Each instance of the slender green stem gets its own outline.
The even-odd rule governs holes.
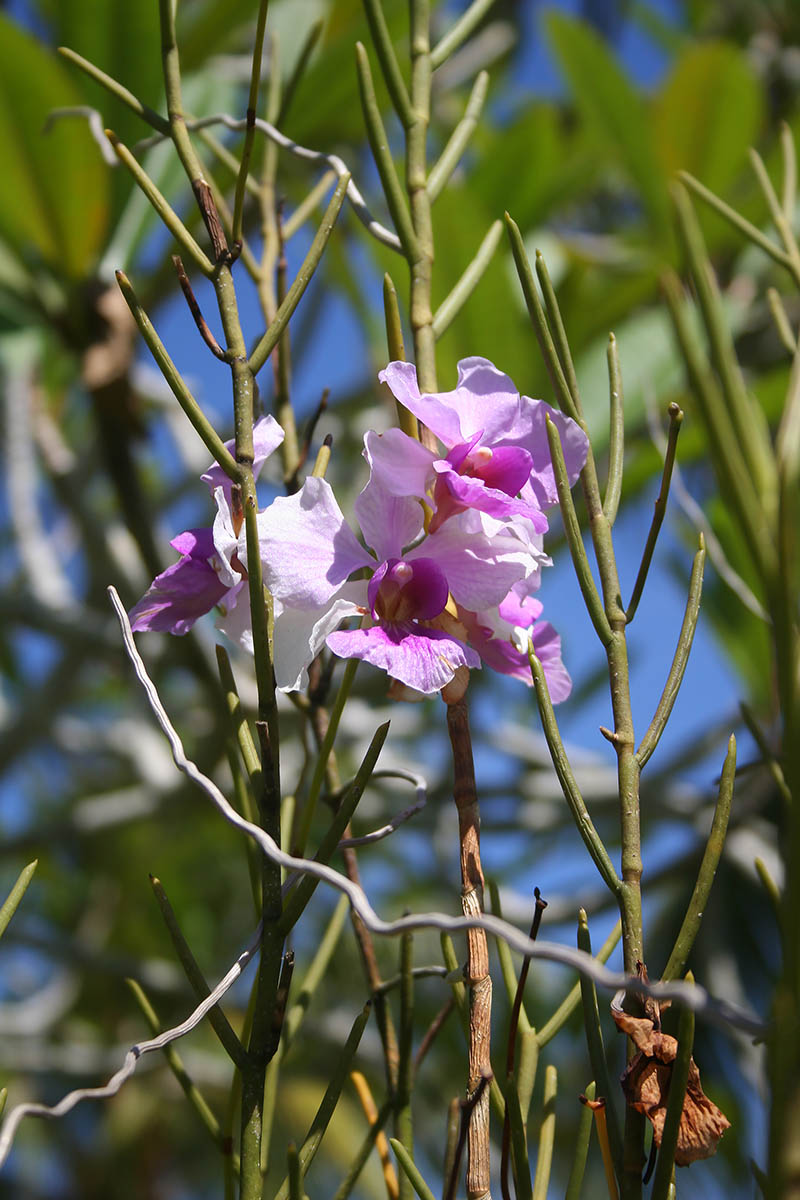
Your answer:
[[[156,877],[150,876],[151,884],[163,918],[177,955],[197,999],[201,1000],[208,996],[211,990],[186,941],[161,883]],[[223,1047],[233,1063],[241,1069],[245,1061],[245,1051],[239,1039],[219,1006],[215,1005],[208,1013],[209,1022]]]
[[[381,182],[388,208],[405,253],[410,259],[416,252],[416,236],[406,200],[392,156],[375,91],[368,55],[362,43],[356,42],[356,63],[362,108],[369,142]]]
[[[793,357],[797,351],[797,338],[792,328],[782,300],[776,288],[769,287],[766,294],[769,307],[779,338],[789,354]]]
[[[660,488],[654,506],[654,511],[633,591],[625,615],[627,624],[631,623],[636,612],[646,581],[661,526],[665,517],[670,484],[675,461],[677,442],[684,414],[678,405],[674,402],[669,405],[668,413],[670,421]]]
[[[583,1104],[581,1108],[581,1113],[573,1149],[572,1164],[565,1194],[565,1200],[580,1200],[593,1120],[593,1112],[590,1106]],[[595,1100],[596,1088],[593,1080],[586,1088],[584,1095],[586,1099],[591,1101]]]
[[[225,695],[226,706],[231,718],[231,724],[245,768],[255,793],[260,794],[263,786],[261,761],[240,701],[229,657],[224,647],[218,644],[215,649],[220,678]]]
[[[284,221],[282,228],[284,243],[288,243],[293,236],[305,223],[320,204],[338,178],[335,172],[329,171],[324,173],[311,190]]]
[[[386,1100],[377,1112],[368,1129],[344,1179],[333,1196],[333,1200],[346,1200],[350,1196],[367,1161],[375,1145],[376,1139],[385,1126],[392,1109],[391,1100]]]
[[[783,769],[750,707],[745,702],[740,702],[740,709],[743,719],[761,754],[763,763],[769,771],[784,803],[789,807],[792,799]]]
[[[759,229],[722,200],[686,171],[680,171],[678,177],[682,183],[737,229],[750,241],[760,248],[775,261],[790,271],[799,287],[800,285],[800,275],[796,274],[794,265],[791,259],[781,248]]]
[[[518,980],[510,949],[506,943],[498,939],[496,949],[509,1002],[513,1005],[518,990]],[[498,885],[494,879],[488,879],[487,883],[491,905],[491,911],[502,919],[502,910]],[[531,1027],[524,1005],[521,1000],[518,1015],[518,1025],[521,1032],[527,1032]]]
[[[305,852],[317,803],[345,705],[350,694],[358,666],[359,659],[354,658],[346,660],[341,682],[331,711],[323,740],[318,753],[307,799],[303,810],[302,821],[297,835],[296,852],[300,857]]]
[[[736,738],[731,734],[719,784],[718,797],[710,831],[692,895],[682,924],[662,976],[665,981],[678,978],[683,972],[697,936],[724,845],[730,813],[734,789],[736,762]]]
[[[624,406],[622,378],[615,335],[610,333],[607,352],[610,404],[609,459],[607,484],[603,504],[603,510],[610,527],[613,526],[617,514],[622,488],[624,461]]]
[[[202,411],[186,385],[139,301],[134,290],[127,277],[122,271],[117,271],[116,276],[119,287],[144,340],[161,372],[188,419],[213,457],[232,481],[236,483],[241,483],[240,467]]]
[[[683,188],[674,186],[673,198],[681,241],[692,276],[699,306],[708,338],[710,354],[719,379],[725,404],[725,419],[730,429],[729,440],[735,439],[739,459],[761,501],[761,511],[774,489],[774,462],[767,428],[762,414],[748,394],[741,371],[713,269],[707,256],[701,230],[689,197]]]
[[[583,414],[577,378],[567,337],[556,295],[541,251],[536,250],[535,267],[544,300],[555,349],[571,396],[573,409],[582,421]]]
[[[797,198],[797,159],[793,133],[791,128],[786,121],[782,121],[780,127],[780,138],[783,166],[783,181],[781,205],[785,220],[791,228],[794,222]]]
[[[368,1001],[353,1024],[338,1063],[331,1077],[327,1088],[299,1152],[300,1173],[305,1177],[322,1140],[339,1099],[343,1087],[367,1023],[372,1005]],[[275,1196],[275,1200],[289,1200],[289,1179],[287,1175]]]
[[[558,1079],[556,1066],[551,1065],[546,1068],[543,1101],[543,1117],[540,1129],[536,1171],[533,1190],[533,1200],[547,1200],[553,1156],[556,1117],[555,1106]]]
[[[623,1143],[614,1098],[617,1089],[612,1087],[609,1075],[595,986],[587,977],[581,975],[580,984],[584,1023],[590,1062],[599,1094],[606,1099],[606,1111],[609,1139],[617,1178],[622,1179]],[[591,939],[585,911],[580,909],[577,932],[577,946],[587,953],[592,954]]]
[[[166,227],[193,262],[209,278],[213,275],[214,265],[199,245],[146,172],[140,165],[131,152],[111,130],[106,130],[106,134],[119,160],[127,169]]]
[[[431,52],[431,64],[433,69],[439,68],[471,35],[490,10],[495,0],[473,0],[473,2],[440,40]]]
[[[502,222],[498,220],[491,225],[472,260],[447,296],[442,302],[434,315],[432,325],[434,337],[437,340],[443,335],[474,291],[493,256],[502,236],[503,229]]]
[[[61,56],[81,70],[142,119],[163,135],[169,136],[170,125],[168,120],[142,102],[123,85],[68,47],[60,46],[57,51]]]
[[[318,265],[333,229],[344,200],[350,177],[344,174],[340,179],[329,203],[320,225],[307,254],[284,300],[280,305],[273,321],[263,335],[250,356],[249,366],[253,374],[257,374],[277,344],[306,289]]]
[[[384,311],[388,351],[390,361],[406,361],[402,324],[396,288],[389,274],[384,273],[383,288]],[[402,411],[409,411],[397,407],[402,426]]]
[[[558,728],[543,667],[530,646],[528,653],[543,730],[561,789],[582,839],[602,878],[613,895],[619,896],[621,883],[601,838],[594,826],[572,771]]]
[[[800,274],[800,255],[792,226],[794,216],[793,212],[787,217],[782,205],[778,198],[763,161],[757,150],[751,147],[749,151],[750,162],[768,205],[772,217],[786,252],[791,261],[795,275]]]
[[[395,1136],[413,1159],[414,1148],[411,1101],[413,1081],[413,1035],[414,1001],[413,934],[408,933],[401,936],[400,963],[400,1016],[398,1046],[398,1062],[397,1083],[394,1099],[394,1124]],[[400,1200],[410,1200],[411,1189],[406,1178],[400,1180]]]
[[[404,1174],[411,1184],[420,1200],[435,1200],[434,1195],[404,1145],[397,1138],[389,1138],[390,1143]]]
[[[342,896],[326,926],[312,960],[296,994],[294,1001],[285,1016],[282,1042],[288,1048],[298,1033],[309,1006],[329,966],[343,929],[349,908],[349,902],[347,896]]]
[[[385,722],[375,733],[354,781],[342,799],[338,810],[316,853],[314,861],[326,863],[332,857],[369,780],[389,730],[389,722]],[[309,875],[302,875],[287,897],[281,920],[281,928],[287,935],[299,918],[318,885],[319,880]]]
[[[188,1073],[177,1050],[173,1044],[167,1044],[163,1050],[165,1058],[177,1081],[187,1099],[213,1140],[224,1154],[231,1154],[230,1144],[218,1121],[204,1097]],[[126,982],[154,1038],[161,1032],[163,1027],[151,1002],[138,982],[129,978]],[[238,1155],[233,1154],[234,1172],[238,1173],[239,1166]]]
[[[507,212],[505,222],[517,272],[533,327],[559,407],[567,415],[580,422],[580,416],[574,406],[573,399],[549,329],[547,321],[519,228]]]
[[[488,72],[482,70],[476,78],[462,118],[455,127],[440,156],[429,172],[426,187],[430,202],[434,203],[445,187],[456,168],[474,132],[481,115],[488,91],[489,77]]]
[[[764,519],[761,503],[746,467],[736,438],[733,433],[723,397],[689,325],[685,301],[680,284],[675,276],[669,273],[662,277],[662,288],[666,299],[694,398],[699,406],[723,489],[736,515],[747,547],[759,576],[763,579],[769,576],[774,560],[774,550],[771,534]]]
[[[19,905],[35,873],[38,863],[38,859],[28,864],[20,873],[10,892],[0,908],[0,936],[1,938]]]
[[[283,127],[284,121],[291,105],[297,88],[301,81],[325,26],[325,18],[320,18],[311,24],[302,43],[295,63],[283,87],[281,102],[275,119],[272,123],[279,128]]]
[[[668,1200],[669,1190],[672,1181],[681,1120],[689,1075],[694,1035],[695,1016],[692,1010],[686,1006],[681,1009],[678,1028],[678,1046],[671,1073],[666,1113],[651,1192],[651,1200]],[[693,983],[693,977],[690,971],[686,976],[686,982]]]
[[[385,83],[397,115],[403,127],[407,129],[413,120],[410,98],[387,27],[382,5],[379,0],[364,0],[364,7],[374,47],[378,58]]]
[[[613,638],[612,630],[602,601],[596,587],[584,546],[582,535],[571,492],[558,427],[546,416],[546,427],[563,524],[575,571],[586,607],[600,641],[607,647]]]
[[[780,891],[763,860],[757,856],[754,860],[754,866],[759,877],[761,883],[770,901],[777,921],[780,922],[781,916],[781,898]]]
[[[432,65],[430,49],[430,0],[409,0],[409,40],[411,60],[410,95],[413,119],[406,132],[406,185],[415,240],[407,252],[410,269],[410,317],[419,387],[422,393],[435,393],[437,389],[437,374],[431,298],[434,244],[430,199],[427,190],[427,139],[430,116]]]
[[[247,111],[247,124],[239,172],[236,181],[232,227],[232,239],[234,243],[242,241],[243,227],[242,222],[245,191],[255,134],[255,122],[259,90],[264,38],[269,0],[260,0],[253,45],[252,66]]]
[[[565,1025],[581,1002],[581,990],[579,981],[573,987],[551,1017],[536,1032],[537,1041],[540,1049],[544,1047]],[[617,922],[596,956],[596,961],[605,964],[618,943],[621,935],[621,920]]]
[[[504,1125],[503,1158],[501,1162],[501,1190],[504,1200],[510,1200],[510,1192],[507,1179],[507,1161],[508,1147],[506,1139],[509,1138],[511,1154],[513,1159],[516,1200],[532,1200],[533,1192],[530,1169],[526,1127],[524,1121],[516,1081],[512,1078],[508,1078],[506,1090],[506,1121]]]
[[[701,533],[699,548],[695,555],[690,581],[685,612],[675,652],[665,686],[654,716],[635,753],[635,757],[640,769],[644,767],[655,749],[667,723],[679,691],[688,661],[699,615],[705,557],[704,539]]]
[[[287,1162],[288,1196],[289,1200],[303,1200],[303,1181],[299,1154],[293,1141],[287,1148]]]

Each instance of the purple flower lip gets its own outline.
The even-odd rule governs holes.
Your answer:
[[[409,561],[392,557],[378,567],[369,583],[368,596],[374,618],[385,624],[397,624],[415,620],[429,620],[443,611],[448,600],[449,590],[445,577],[438,565],[432,559],[420,558]]]

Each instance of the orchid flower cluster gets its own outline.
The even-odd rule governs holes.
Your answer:
[[[363,543],[348,524],[326,479],[309,476],[296,494],[277,498],[257,516],[264,578],[274,601],[276,684],[286,692],[305,687],[309,665],[325,646],[339,657],[361,659],[387,672],[395,698],[414,699],[444,690],[449,698],[463,693],[470,670],[484,665],[530,684],[529,640],[543,666],[554,703],[568,697],[572,682],[562,662],[560,639],[550,622],[539,620],[544,607],[536,597],[542,566],[551,564],[542,547],[548,523],[544,510],[558,502],[546,431],[546,416],[559,428],[570,485],[575,482],[587,456],[588,440],[579,425],[539,400],[520,395],[510,378],[481,357],[460,361],[457,387],[451,392],[421,394],[414,364],[393,361],[378,375],[399,401],[442,442],[443,456],[396,428],[365,434],[363,452],[371,472],[354,505]],[[221,631],[252,652],[253,644],[246,584],[247,550],[243,525],[232,510],[232,488],[218,465],[204,475],[218,509],[212,528],[185,531],[170,543],[182,557],[158,577],[131,612],[132,628],[184,634],[202,614],[217,606]],[[281,443],[284,431],[269,415],[254,426],[255,472]]]

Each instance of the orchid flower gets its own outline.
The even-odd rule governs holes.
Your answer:
[[[472,507],[500,520],[517,514],[529,518],[538,534],[548,528],[543,510],[558,501],[545,424],[546,415],[556,424],[562,443],[570,485],[576,480],[588,453],[588,439],[578,424],[541,401],[520,395],[510,379],[485,358],[471,357],[458,363],[458,383],[454,391],[434,394],[420,394],[414,364],[394,361],[378,374],[399,401],[436,435],[448,450],[444,459],[396,429],[366,436],[365,452],[375,478],[394,495],[432,496],[435,512],[429,528],[432,533],[453,515]]]
[[[130,613],[131,627],[134,631],[156,631],[184,635],[201,616],[217,606],[227,613],[235,608],[246,576],[238,555],[238,532],[231,511],[232,483],[216,462],[201,477],[208,485],[217,506],[217,514],[212,527],[184,531],[169,543],[182,557],[157,576]],[[283,442],[284,432],[274,418],[267,416],[260,419],[253,427],[254,458],[253,471],[257,477],[265,460]],[[249,628],[249,606],[244,604],[239,615]],[[236,443],[232,440],[226,443],[226,448],[234,453]],[[239,638],[246,643],[246,634]]]
[[[364,548],[346,522],[327,480],[309,477],[296,495],[278,498],[258,516],[260,546],[265,580],[275,603],[275,670],[278,687],[293,691],[305,684],[307,667],[325,643],[339,657],[363,659],[384,670],[402,685],[424,694],[436,693],[453,680],[459,668],[480,667],[480,656],[466,644],[466,631],[453,615],[456,604],[473,613],[497,606],[526,571],[519,554],[513,554],[471,523],[455,518],[419,543],[423,522],[422,508],[414,498],[394,496],[372,477],[357,499],[355,509],[366,543],[375,554]],[[362,628],[336,631],[344,616],[361,616]],[[350,577],[363,570],[368,577],[354,580]],[[240,536],[239,557],[247,553]]]
[[[572,688],[572,681],[561,659],[561,643],[559,635],[550,623],[538,620],[543,610],[542,602],[532,596],[520,593],[519,585],[515,585],[498,607],[481,613],[467,613],[459,609],[459,616],[468,632],[471,645],[477,650],[484,663],[500,673],[509,675],[531,685],[532,678],[528,654],[529,640],[543,668],[552,702],[558,703],[568,698]]]

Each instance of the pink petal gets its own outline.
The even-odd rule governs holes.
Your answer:
[[[270,414],[261,418],[253,425],[253,440],[254,452],[253,471],[256,479],[265,461],[284,440],[284,430]],[[230,503],[231,480],[218,464],[214,463],[200,479],[207,483],[212,495],[217,487],[223,487],[227,498]],[[224,443],[227,450],[235,455],[235,438]]]
[[[374,566],[374,561],[359,543],[343,516],[329,484],[324,479],[308,477],[298,493],[288,497],[280,497],[258,515],[259,541],[266,585],[283,606],[306,609],[323,608],[354,571],[363,566]],[[239,555],[247,554],[243,530],[239,542]]]
[[[376,625],[372,628],[337,632],[330,635],[327,640],[328,648],[341,657],[358,658],[386,671],[391,677],[420,692],[427,694],[435,693],[451,681],[458,666],[480,667],[480,657],[471,649],[442,631],[433,629],[423,629],[409,623],[395,626]]]

